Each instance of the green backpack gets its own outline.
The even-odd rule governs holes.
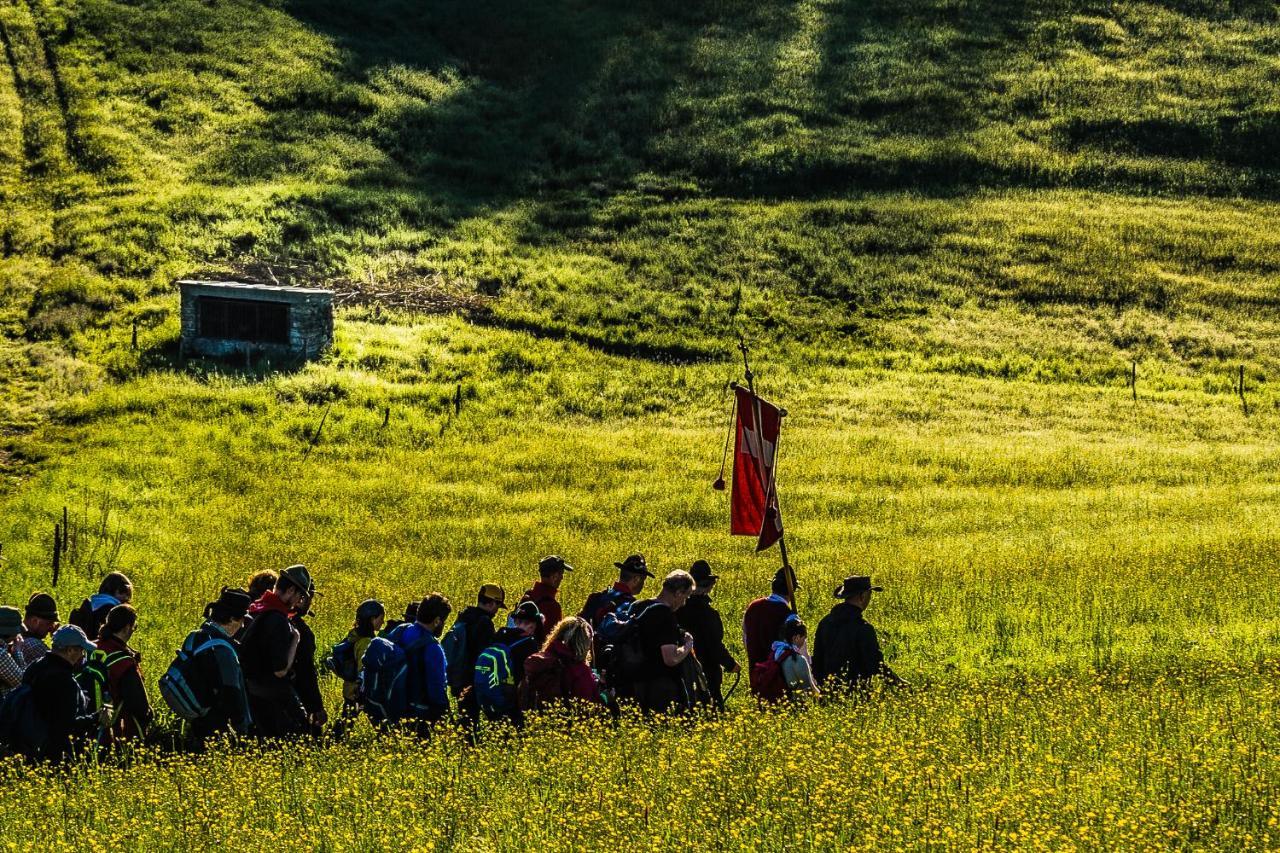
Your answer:
[[[82,668],[76,675],[76,680],[89,699],[94,712],[98,711],[110,700],[109,681],[109,673],[112,667],[122,661],[131,659],[131,655],[126,650],[109,653],[99,649],[92,652],[87,658]]]

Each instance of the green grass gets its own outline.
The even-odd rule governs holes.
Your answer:
[[[731,719],[685,728],[578,730],[571,748],[543,735],[466,754],[447,736],[424,748],[358,741],[325,749],[78,769],[64,779],[74,796],[16,776],[6,784],[34,809],[0,816],[0,836],[15,843],[76,838],[108,806],[128,821],[83,846],[244,844],[225,827],[264,833],[284,847],[371,847],[363,826],[391,846],[578,847],[625,835],[647,846],[1274,847],[1274,674],[1280,646],[1272,568],[1280,554],[1277,348],[1280,19],[1270,2],[1022,2],[1003,0],[620,2],[460,2],[0,0],[0,602],[49,585],[52,526],[68,509],[74,538],[57,590],[65,614],[111,568],[135,578],[148,676],[154,678],[209,597],[258,569],[306,561],[325,590],[314,621],[323,644],[344,634],[355,601],[377,594],[394,607],[437,588],[464,604],[484,580],[523,590],[540,556],[559,551],[580,567],[564,588],[569,610],[608,581],[613,561],[638,548],[663,572],[706,556],[724,576],[716,597],[731,623],[766,586],[777,560],[727,536],[726,497],[713,491],[740,333],[750,340],[762,390],[789,408],[780,484],[805,619],[817,621],[840,577],[869,571],[887,584],[871,611],[895,668],[925,689],[908,697],[759,717],[737,696]],[[342,310],[333,353],[297,371],[177,362],[176,276],[225,272],[242,255],[299,257],[320,277],[429,291],[457,313]],[[232,761],[245,781],[222,797],[183,797],[225,779]],[[441,795],[405,801],[396,773]],[[532,761],[547,768],[532,784],[511,774]],[[463,819],[492,804],[492,823]]]

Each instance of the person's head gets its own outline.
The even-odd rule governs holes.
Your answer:
[[[129,578],[122,573],[112,572],[104,577],[99,588],[99,593],[112,596],[121,604],[131,603],[133,592],[133,586]]]
[[[417,613],[420,602],[416,601],[411,601],[406,606],[403,619],[404,622],[412,624],[417,621]]]
[[[246,613],[253,600],[247,591],[235,588],[224,587],[218,600],[207,605],[205,611],[205,618],[216,624],[228,634],[233,636],[240,631],[244,624]]]
[[[780,596],[788,600],[792,600],[794,590],[798,590],[800,586],[796,580],[793,572],[785,567],[778,569],[772,581],[771,588],[772,593]]]
[[[418,606],[416,614],[416,622],[431,631],[434,635],[439,636],[442,632],[445,621],[453,609],[447,597],[440,593],[432,593],[425,597]]]
[[[713,573],[708,561],[700,559],[693,563],[689,572],[695,582],[695,594],[709,594],[719,578]]]
[[[648,570],[644,555],[632,554],[622,562],[616,562],[615,566],[619,569],[619,579],[621,583],[629,587],[633,594],[638,594],[643,588],[646,580],[655,576]]]
[[[22,614],[16,607],[0,606],[0,645],[8,644],[22,632],[23,628]]]
[[[841,599],[861,610],[865,610],[869,605],[873,592],[883,591],[882,587],[872,585],[870,576],[850,576],[835,590],[834,597]]]
[[[805,643],[807,636],[807,627],[797,616],[793,615],[784,620],[780,633],[779,639],[785,643],[795,646],[801,646]]]
[[[275,586],[276,595],[289,607],[304,612],[314,592],[314,584],[306,567],[301,565],[293,565],[283,570],[277,579]]]
[[[541,582],[557,589],[561,586],[566,572],[573,571],[573,567],[566,562],[563,558],[557,555],[548,555],[539,562],[538,568]]]
[[[687,601],[692,594],[695,586],[694,578],[689,573],[679,569],[670,573],[664,578],[659,599],[675,610],[679,610]]]
[[[563,643],[570,651],[575,659],[581,662],[588,662],[591,654],[592,646],[592,631],[590,623],[581,617],[568,617],[560,621],[551,631],[543,647],[543,651],[547,651],[557,641]]]
[[[515,628],[525,636],[533,636],[543,624],[544,617],[537,605],[531,601],[526,601],[518,605],[512,612],[512,622]]]
[[[498,584],[483,584],[480,588],[477,599],[477,606],[491,617],[496,614],[498,609],[506,609],[505,600],[505,590]]]
[[[78,626],[68,625],[60,627],[53,635],[51,642],[51,653],[62,658],[73,666],[79,666],[84,660],[86,656],[96,650],[96,646],[92,643]]]
[[[364,600],[356,609],[355,630],[358,636],[367,637],[375,637],[385,622],[385,609],[381,602],[375,599]]]
[[[52,596],[42,592],[37,592],[32,595],[26,606],[24,624],[27,633],[39,639],[44,638],[58,628],[59,618],[56,602]]]
[[[126,644],[136,631],[137,619],[137,612],[131,605],[123,604],[114,607],[109,611],[99,633],[99,642],[113,636]]]
[[[268,591],[274,589],[278,580],[278,576],[276,572],[269,570],[261,570],[250,577],[248,585],[247,591],[252,601],[257,601]]]

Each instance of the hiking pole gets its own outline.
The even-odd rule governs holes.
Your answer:
[[[736,401],[737,395],[734,393],[731,405],[731,411],[727,433],[722,454],[722,461],[719,475],[713,484],[713,489],[719,491],[725,490],[725,472],[730,443],[734,436],[736,421]]]
[[[723,697],[723,703],[726,705],[736,690],[741,680],[742,670],[740,667],[738,671],[735,675],[735,680],[729,691]]]

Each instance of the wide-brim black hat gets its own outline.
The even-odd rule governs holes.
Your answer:
[[[883,591],[883,587],[872,585],[870,576],[852,576],[846,578],[834,593],[834,597],[844,599],[860,594],[869,590],[878,592]]]
[[[717,580],[719,576],[714,574],[708,561],[700,559],[693,563],[690,570],[691,575],[699,586],[704,586]]]
[[[623,562],[615,562],[615,566],[619,569],[630,573],[642,575],[648,578],[652,578],[656,576],[649,571],[644,556],[639,554],[632,554],[626,558]]]

